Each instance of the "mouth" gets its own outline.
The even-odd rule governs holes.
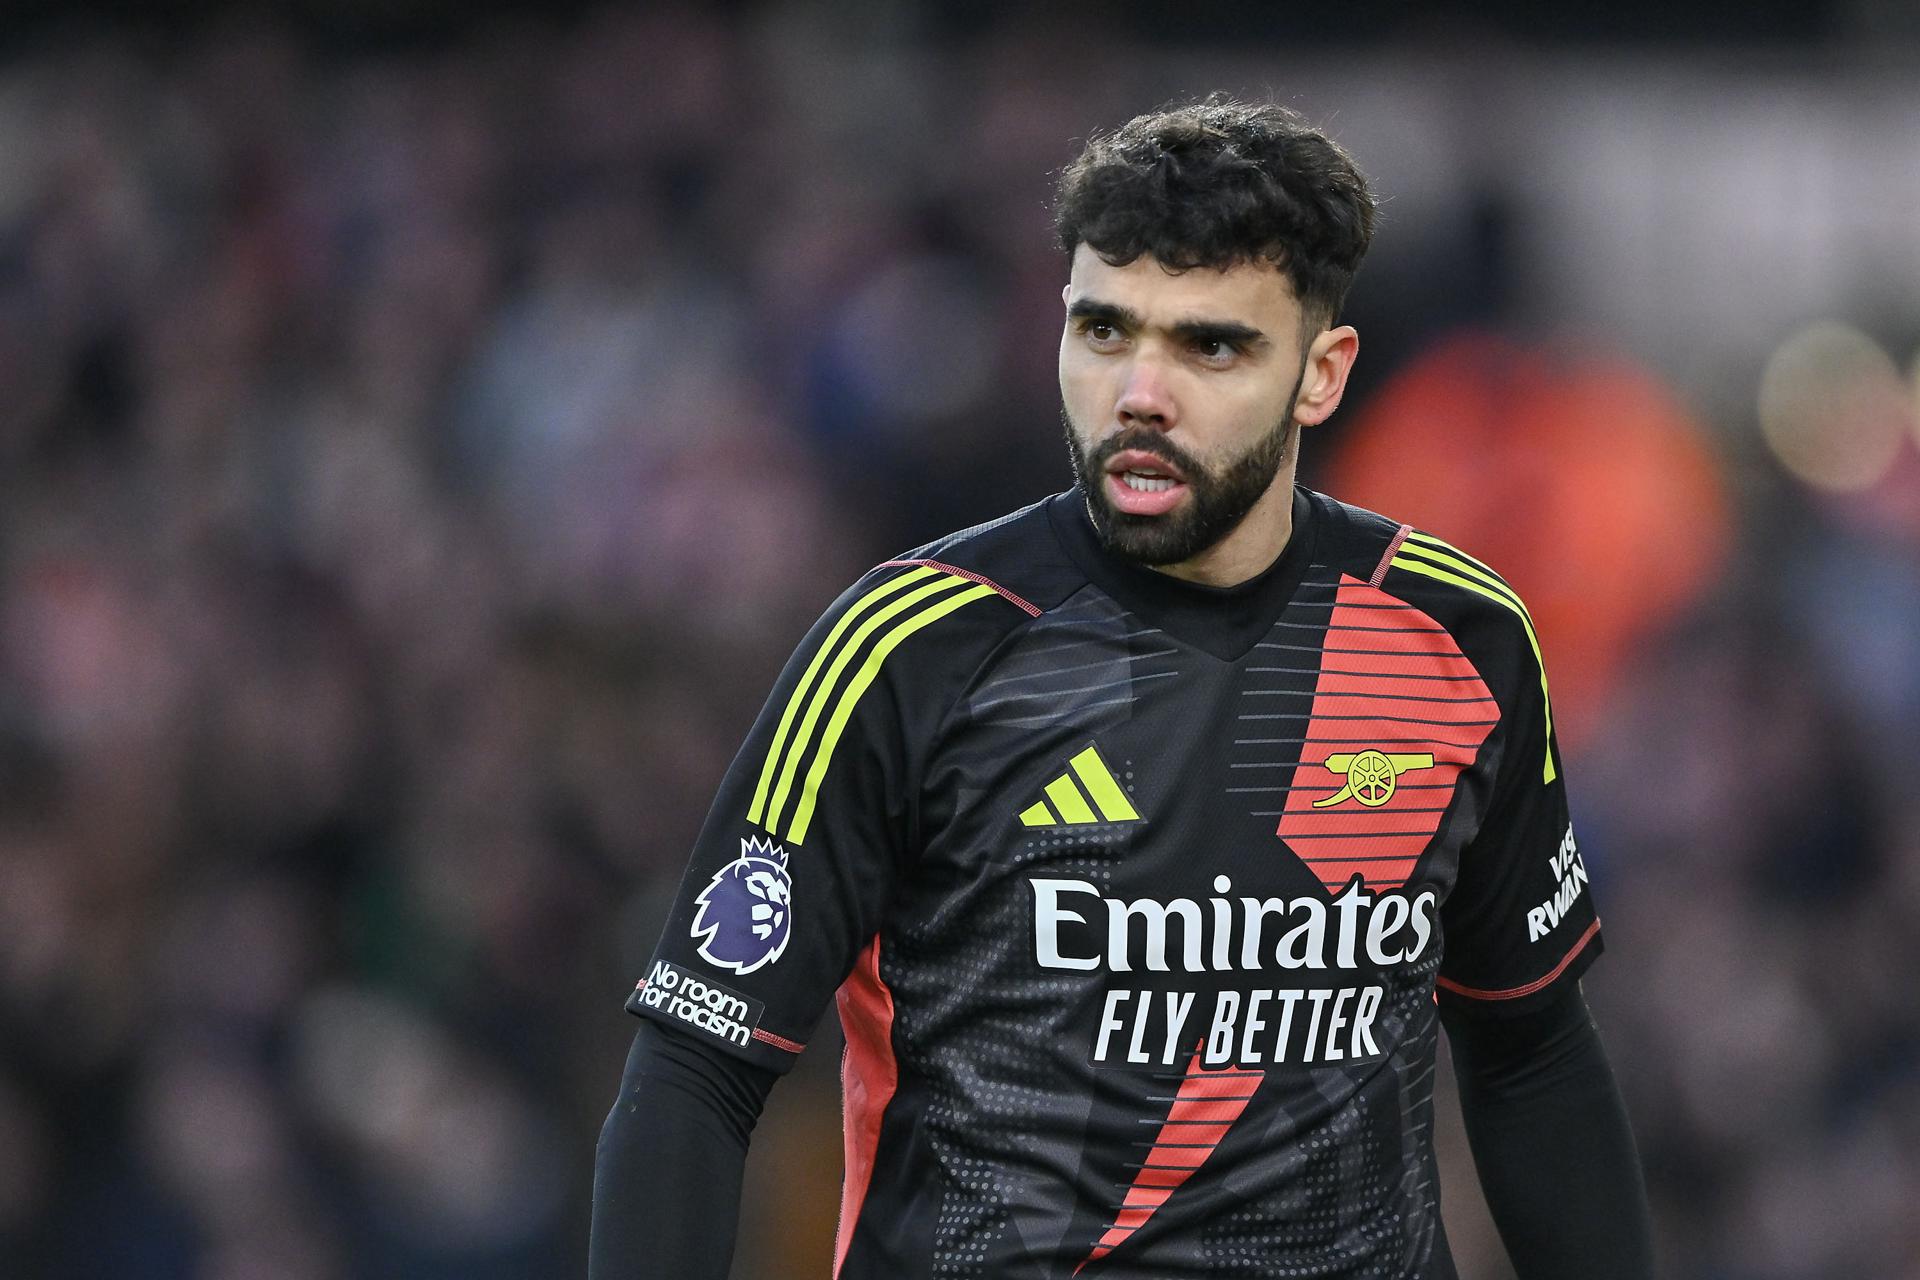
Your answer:
[[[1187,481],[1177,466],[1155,454],[1141,450],[1125,450],[1108,460],[1105,470],[1107,496],[1116,509],[1131,515],[1151,516],[1165,514],[1183,501],[1187,488]]]

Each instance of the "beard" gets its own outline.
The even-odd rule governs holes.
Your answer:
[[[1190,560],[1218,543],[1236,528],[1270,488],[1290,455],[1299,428],[1292,418],[1293,397],[1289,398],[1287,414],[1241,455],[1212,469],[1150,427],[1131,427],[1101,442],[1090,453],[1084,450],[1063,405],[1062,418],[1075,477],[1084,492],[1093,527],[1105,548],[1118,557],[1149,566],[1162,566]],[[1172,513],[1156,516],[1135,515],[1115,509],[1102,484],[1106,464],[1114,455],[1129,449],[1150,453],[1177,467],[1188,489],[1187,501]]]

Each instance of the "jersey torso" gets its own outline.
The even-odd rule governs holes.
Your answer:
[[[1431,1141],[1437,995],[1494,1010],[1527,1008],[1598,953],[1597,927],[1567,819],[1538,652],[1523,604],[1485,567],[1434,539],[1324,497],[1299,491],[1292,540],[1278,564],[1241,588],[1213,591],[1119,562],[1101,550],[1074,492],[884,566],[841,601],[783,683],[734,771],[752,777],[762,800],[718,835],[736,871],[690,872],[682,939],[671,922],[652,976],[713,986],[753,1008],[746,1053],[779,1066],[834,958],[797,965],[785,982],[752,936],[716,952],[712,887],[728,888],[757,840],[778,891],[782,950],[817,931],[840,953],[848,1170],[836,1270],[842,1277],[1450,1277]],[[837,663],[839,687],[879,683],[852,700],[817,777],[823,741],[847,695],[820,693]],[[839,771],[867,776],[859,800],[831,788]],[[961,596],[914,641],[902,630]]]

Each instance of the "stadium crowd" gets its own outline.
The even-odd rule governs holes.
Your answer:
[[[632,1027],[622,1010],[715,783],[791,644],[867,564],[1065,484],[1053,365],[1062,264],[1047,238],[1047,179],[1086,131],[1188,87],[1124,41],[1073,50],[1044,24],[899,58],[865,59],[777,10],[749,22],[652,7],[561,23],[494,22],[430,50],[318,55],[272,25],[222,24],[167,42],[104,32],[32,50],[0,74],[0,775],[0,1275],[65,1280],[478,1280],[582,1274],[592,1148]],[[1875,488],[1820,497],[1771,467],[1740,415],[1716,406],[1693,447],[1709,466],[1676,527],[1629,562],[1652,576],[1697,533],[1706,552],[1598,668],[1543,621],[1549,669],[1568,689],[1572,798],[1610,946],[1587,985],[1638,1126],[1668,1276],[1697,1280],[1920,1277],[1920,805],[1910,733],[1920,721],[1920,434]],[[764,1122],[738,1275],[821,1275],[838,1161],[830,1044]],[[1342,454],[1409,421],[1393,383],[1462,326],[1499,327],[1513,296],[1423,297],[1391,270],[1361,278],[1354,319],[1370,344],[1343,426],[1306,446],[1306,478],[1364,502],[1367,478]],[[1463,1268],[1500,1274],[1457,1131],[1444,1148]],[[1527,553],[1526,534],[1467,513],[1438,531],[1502,566]],[[1619,502],[1605,471],[1565,500],[1612,527],[1673,513]],[[1494,473],[1529,426],[1475,458]]]

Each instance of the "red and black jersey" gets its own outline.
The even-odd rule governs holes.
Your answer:
[[[1601,949],[1597,920],[1569,820],[1538,643],[1524,604],[1492,570],[1436,538],[1302,489],[1289,547],[1268,572],[1229,590],[1193,585],[1112,557],[1098,542],[1076,490],[877,567],[837,601],[797,650],[722,786],[657,952],[628,1007],[777,1071],[789,1067],[835,995],[843,1028],[847,1174],[835,1274],[848,1280],[948,1277],[1451,1277],[1431,1141],[1437,1000],[1495,1015],[1534,1007],[1574,980]]]

